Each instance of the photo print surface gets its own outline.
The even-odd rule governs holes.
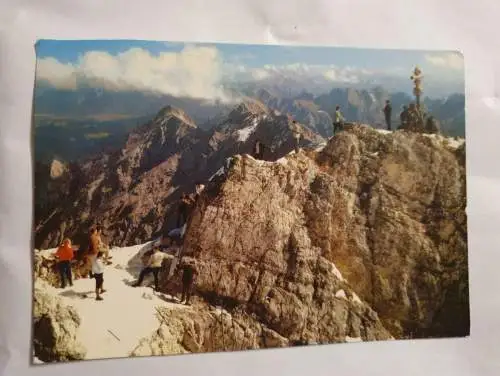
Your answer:
[[[382,50],[353,48],[111,40],[79,41],[40,40],[36,45],[37,59],[34,96],[33,363],[39,363],[259,349],[355,342],[468,336],[469,330],[465,149],[465,106],[463,56],[453,51]]]

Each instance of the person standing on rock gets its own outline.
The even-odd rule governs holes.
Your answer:
[[[433,116],[429,116],[426,122],[425,131],[427,133],[431,134],[435,134],[439,133],[439,126],[437,121]]]
[[[191,297],[197,273],[198,273],[194,259],[191,261],[184,261],[181,263],[182,277],[182,290],[181,303],[188,305]]]
[[[159,248],[155,248],[152,254],[147,261],[146,266],[141,272],[138,280],[134,287],[140,287],[146,275],[152,273],[154,277],[155,291],[159,291],[159,279],[158,277],[163,261],[167,256],[165,253],[161,252]]]
[[[391,104],[389,100],[386,100],[386,104],[383,110],[387,127],[388,127],[389,132],[391,129],[391,122],[392,112],[392,108]]]
[[[188,195],[184,193],[183,193],[178,207],[177,218],[177,228],[181,227],[187,222],[188,216],[192,207],[194,203],[192,199],[190,199]]]
[[[301,136],[299,127],[296,121],[294,119],[292,123],[293,124],[292,133],[293,131],[293,136],[295,140],[295,153],[299,153],[300,149],[300,140]]]
[[[341,130],[343,129],[343,125],[345,121],[345,120],[341,112],[340,107],[339,105],[336,106],[335,117],[333,134],[334,136],[337,134],[337,130]]]
[[[400,123],[401,121],[400,129],[406,129],[408,126],[409,115],[408,106],[404,105],[403,108],[403,110],[400,115]]]
[[[71,266],[71,261],[74,256],[74,251],[70,239],[66,238],[63,242],[58,248],[55,254],[58,260],[58,265],[61,281],[61,288],[65,289],[66,285],[66,279],[70,286],[73,286]]]
[[[98,252],[96,256],[92,260],[92,272],[96,282],[95,287],[96,296],[96,300],[100,301],[104,299],[101,296],[102,293],[106,292],[103,287],[103,281],[104,283],[103,275],[104,271],[103,252]]]
[[[261,140],[256,140],[253,150],[253,157],[256,159],[262,159],[263,155],[263,147],[261,142],[259,141]]]
[[[194,203],[196,203],[201,195],[201,194],[205,188],[205,185],[200,182],[197,182],[195,186],[195,192],[194,199]]]

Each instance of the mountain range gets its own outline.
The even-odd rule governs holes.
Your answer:
[[[390,93],[380,87],[369,89],[337,88],[320,94],[315,94],[305,91],[288,92],[280,87],[271,87],[265,88],[248,85],[233,91],[234,103],[227,103],[189,98],[183,98],[135,91],[125,92],[86,88],[75,91],[65,91],[44,87],[37,89],[35,97],[35,160],[49,162],[54,158],[73,161],[111,149],[119,148],[132,128],[153,118],[158,111],[166,105],[176,107],[186,111],[200,129],[209,129],[218,124],[230,113],[236,104],[248,99],[257,99],[271,109],[291,116],[312,131],[329,138],[332,134],[332,117],[336,104],[340,105],[347,120],[369,124],[375,127],[384,128],[385,123],[382,111],[386,99],[391,99],[393,106],[393,122],[398,125],[401,107],[413,101],[410,96],[402,92]],[[465,97],[461,94],[455,94],[446,98],[438,99],[424,98],[423,106],[439,120],[444,135],[465,137]]]
[[[125,243],[140,241],[160,232],[163,225],[172,225],[172,207],[182,192],[191,189],[196,181],[206,181],[223,166],[227,158],[237,154],[251,153],[254,143],[259,138],[267,147],[264,157],[269,160],[276,160],[290,151],[294,146],[292,122],[286,115],[277,114],[258,101],[249,99],[232,109],[220,123],[206,130],[199,128],[191,117],[183,110],[167,105],[151,120],[131,130],[120,147],[77,162],[62,163],[61,177],[54,179],[54,162],[49,163],[38,161],[35,167],[35,199],[36,245],[50,246],[58,243],[61,234],[83,234],[87,226],[96,221],[108,224],[112,237]],[[304,126],[299,124],[302,146],[321,144],[324,140],[321,136]],[[159,218],[166,214],[170,221],[144,224],[143,219],[149,216]]]

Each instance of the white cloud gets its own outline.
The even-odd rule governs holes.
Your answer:
[[[74,90],[81,84],[92,87],[116,90],[128,90],[132,89],[157,92],[171,95],[228,101],[239,100],[228,95],[222,88],[222,83],[254,82],[269,83],[275,85],[291,85],[308,90],[328,90],[332,87],[350,85],[377,84],[388,85],[395,89],[411,88],[409,77],[412,69],[396,68],[382,72],[373,71],[352,66],[338,66],[331,64],[305,64],[299,62],[281,65],[269,64],[257,67],[247,65],[240,59],[223,60],[220,52],[215,47],[205,46],[187,46],[179,52],[166,52],[154,55],[142,48],[133,48],[115,56],[103,51],[90,51],[81,56],[75,63],[64,63],[51,57],[37,59],[37,80],[46,81],[57,88]],[[426,56],[427,62],[441,69],[434,73],[439,75],[439,82],[444,82],[445,76],[455,77],[464,64],[461,55],[450,53],[433,53]],[[426,74],[426,86],[432,82],[432,75]]]
[[[230,69],[226,72],[228,76],[242,81],[249,80],[255,80],[259,81],[266,80],[271,80],[275,78],[286,78],[299,79],[312,78],[324,80],[325,82],[352,83],[358,83],[364,78],[373,74],[365,69],[360,69],[353,67],[338,67],[334,65],[312,65],[300,63],[294,63],[285,65],[276,65],[268,64],[258,68],[250,68]]]
[[[78,83],[82,82],[95,87],[111,88],[117,90],[133,89],[154,91],[177,96],[186,96],[210,99],[227,99],[219,85],[222,72],[222,60],[217,49],[213,47],[199,47],[187,46],[180,52],[168,52],[162,53],[157,56],[152,55],[146,50],[139,48],[133,48],[117,55],[112,55],[106,52],[98,51],[90,51],[86,53],[74,64],[64,64],[51,57],[39,59],[37,67],[37,79],[45,81],[58,88],[75,89]]]
[[[50,82],[54,86],[63,89],[69,89],[71,90],[76,89],[77,84],[75,67],[71,64],[64,64],[51,57],[39,59],[37,63],[37,79]]]
[[[443,68],[447,68],[455,70],[462,70],[464,64],[462,55],[454,52],[448,53],[441,53],[429,54],[425,56],[426,61],[435,66]]]

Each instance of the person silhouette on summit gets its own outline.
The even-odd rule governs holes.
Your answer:
[[[408,106],[404,105],[403,108],[403,110],[400,115],[400,121],[401,123],[400,128],[402,129],[406,129],[408,126],[409,117],[409,113]]]
[[[262,159],[263,155],[263,146],[260,140],[256,140],[253,150],[253,157],[256,159]]]
[[[337,130],[342,130],[345,120],[341,112],[340,107],[338,104],[336,107],[334,124],[333,135],[337,134]]]
[[[292,123],[292,130],[293,136],[295,140],[295,152],[298,153],[299,153],[300,149],[300,141],[301,135],[299,126],[295,120],[293,120]]]
[[[386,100],[386,104],[383,110],[387,127],[388,127],[388,130],[391,130],[391,122],[392,112],[392,108],[391,104],[389,100]]]

